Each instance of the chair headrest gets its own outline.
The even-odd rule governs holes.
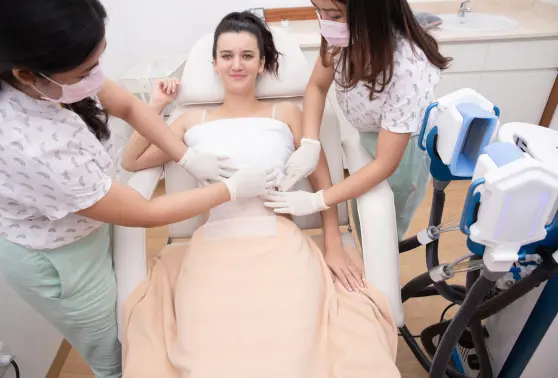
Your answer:
[[[276,47],[280,54],[278,76],[266,74],[260,77],[256,84],[256,96],[261,99],[272,98],[286,98],[302,96],[311,75],[311,68],[295,39],[282,30],[275,28],[271,28]],[[178,105],[221,103],[224,98],[224,90],[220,78],[214,74],[212,60],[213,34],[203,36],[192,48],[187,59],[181,81],[181,88],[178,99]]]

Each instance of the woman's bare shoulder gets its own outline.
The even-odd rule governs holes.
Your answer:
[[[298,105],[294,102],[290,101],[282,101],[276,104],[276,118],[283,121],[286,120],[292,120],[302,116],[302,112]]]
[[[179,128],[185,131],[194,126],[199,124],[203,122],[204,116],[206,109],[198,108],[195,108],[187,110],[172,123],[171,127],[175,128]]]
[[[294,102],[288,101],[283,101],[276,104],[276,119],[288,125],[295,139],[295,142],[299,140],[302,134],[302,112],[298,105]]]

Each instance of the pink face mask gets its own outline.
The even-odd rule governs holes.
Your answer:
[[[89,74],[89,75],[77,83],[68,85],[64,84],[60,84],[44,75],[40,74],[53,83],[61,87],[62,93],[58,99],[54,99],[47,96],[36,88],[32,87],[43,96],[43,99],[56,103],[70,104],[78,102],[86,98],[97,95],[103,85],[105,78],[100,66],[96,66]]]
[[[323,20],[320,17],[319,21],[321,30],[321,33],[326,40],[330,46],[339,47],[347,47],[349,43],[350,35],[348,27],[346,23]]]

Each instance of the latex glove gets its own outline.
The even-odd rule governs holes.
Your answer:
[[[301,146],[291,155],[286,164],[286,177],[279,184],[279,191],[289,191],[301,180],[307,177],[315,171],[319,161],[321,148],[321,143],[317,140],[305,138],[301,138]]]
[[[230,178],[223,181],[228,187],[232,202],[236,199],[247,199],[262,196],[270,190],[275,187],[278,172],[275,170],[268,172],[263,170],[241,169]]]
[[[213,183],[222,181],[231,177],[237,170],[229,163],[225,161],[229,158],[225,156],[217,156],[210,154],[196,151],[193,149],[189,148],[178,164],[185,169],[204,186]]]
[[[275,213],[282,214],[290,214],[296,216],[303,216],[312,214],[326,210],[329,208],[325,203],[323,195],[323,191],[312,193],[304,191],[286,192],[270,191],[263,197],[265,201],[264,206],[273,209]]]
[[[175,78],[170,78],[158,81],[152,92],[151,97],[151,103],[160,105],[163,107],[165,107],[173,102],[178,96],[179,91],[180,87],[180,81]]]

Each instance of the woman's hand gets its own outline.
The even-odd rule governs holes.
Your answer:
[[[359,287],[364,288],[364,281],[363,274],[353,261],[346,251],[341,243],[336,243],[334,246],[326,245],[324,255],[325,261],[332,273],[334,283],[337,278],[348,291],[355,292],[360,292]]]
[[[180,85],[180,81],[175,78],[169,78],[158,81],[155,87],[151,96],[151,104],[155,106],[165,107],[172,103],[178,96]]]

